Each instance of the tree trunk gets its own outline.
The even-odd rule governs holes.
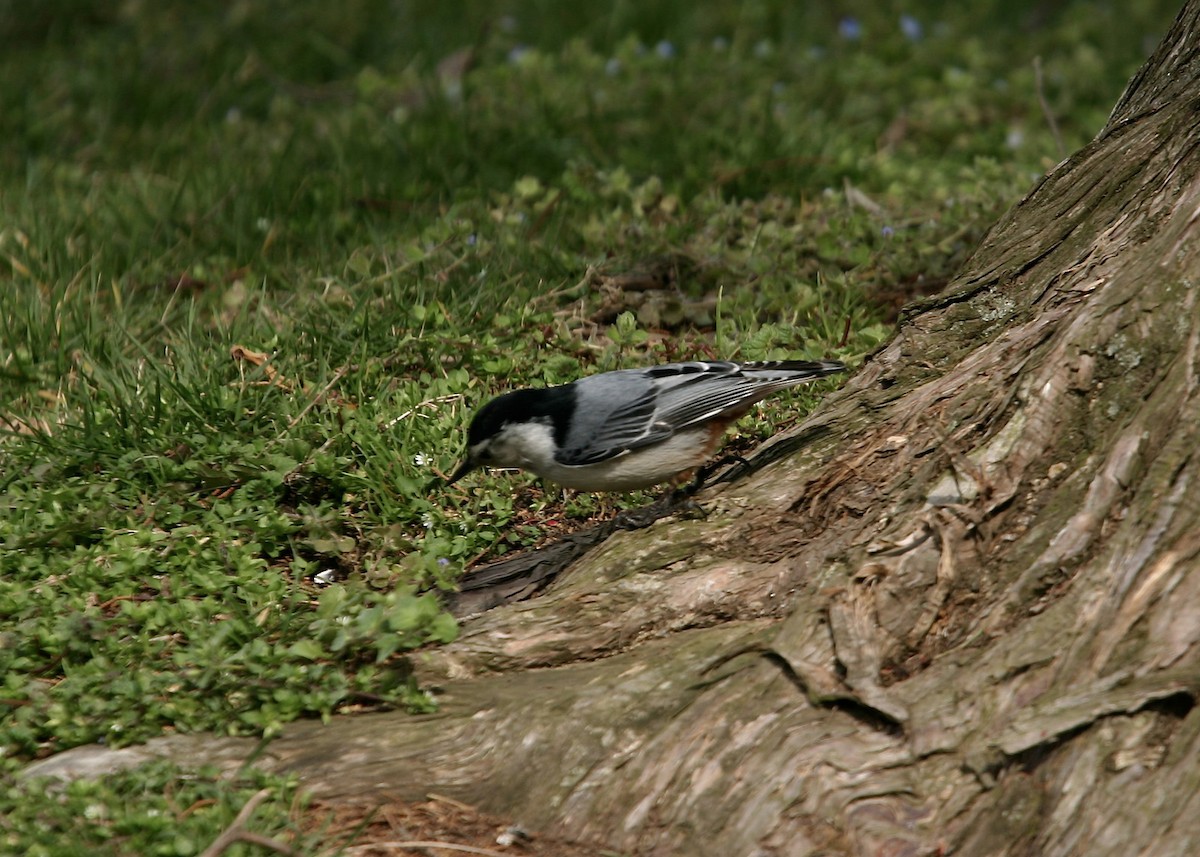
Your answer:
[[[1200,0],[1190,0],[1161,47],[1134,79],[1100,136],[1051,172],[1000,221],[946,293],[908,309],[897,335],[810,420],[759,456],[752,476],[699,498],[710,513],[704,520],[669,519],[607,538],[536,599],[497,608],[466,622],[461,641],[420,657],[421,677],[444,690],[442,712],[422,719],[393,714],[292,725],[262,764],[295,771],[325,797],[446,794],[560,834],[593,837],[635,854],[1186,855],[1200,847],[1200,398]],[[180,736],[155,742],[139,753],[245,753],[244,743]]]

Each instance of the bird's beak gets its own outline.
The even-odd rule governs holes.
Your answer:
[[[468,456],[456,470],[453,474],[447,481],[446,485],[452,485],[466,475],[477,468],[479,466]]]

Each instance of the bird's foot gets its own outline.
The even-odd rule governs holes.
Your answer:
[[[741,456],[734,454],[730,454],[708,463],[699,468],[694,479],[690,484],[679,490],[685,491],[689,497],[697,493],[715,473],[730,465],[736,465],[742,468],[750,468],[749,462]],[[732,472],[732,466],[727,473]]]

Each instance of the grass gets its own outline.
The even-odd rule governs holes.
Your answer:
[[[163,4],[60,0],[30,10],[0,1],[0,135],[0,616],[0,772],[81,742],[131,743],[172,729],[272,735],[292,719],[380,705],[427,711],[435,702],[411,681],[404,651],[453,639],[457,629],[436,598],[471,563],[545,540],[549,521],[583,522],[599,511],[598,498],[544,490],[526,476],[476,475],[450,490],[435,482],[454,465],[472,408],[513,385],[559,383],[589,372],[696,356],[861,358],[887,337],[897,302],[944,284],[990,225],[1047,168],[1098,132],[1122,87],[1176,12],[1174,3],[978,3],[949,12],[934,4],[851,4],[841,17],[799,3],[593,3],[583,12],[543,0],[467,2],[456,15],[431,2]],[[73,798],[37,797],[17,784],[0,801],[0,844],[21,851],[48,820]],[[742,423],[746,446],[792,423],[819,399],[820,390],[783,397]],[[137,777],[95,787],[105,794],[136,792]],[[11,810],[27,800],[42,808],[41,822]],[[656,276],[671,284],[649,295],[635,287]]]
[[[66,854],[159,855],[188,855],[201,853],[222,833],[244,830],[292,849],[291,853],[318,854],[323,837],[302,832],[292,813],[305,807],[294,782],[249,771],[236,777],[220,777],[214,769],[202,767],[188,773],[160,761],[133,770],[98,779],[73,781],[51,797],[19,786],[0,787],[5,805],[5,852],[30,857],[61,857]],[[222,850],[224,854],[270,853],[238,844]],[[249,805],[251,811],[238,824],[241,811]]]

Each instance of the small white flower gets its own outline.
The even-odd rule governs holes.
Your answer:
[[[431,460],[430,456],[423,452],[415,453],[412,458],[414,465],[418,467],[424,467],[428,465]]]
[[[335,582],[336,576],[335,572],[331,568],[317,573],[313,578],[314,584],[318,586],[326,586]]]
[[[427,529],[432,529],[435,523],[432,514],[427,512],[422,515],[421,521],[423,526]]]

